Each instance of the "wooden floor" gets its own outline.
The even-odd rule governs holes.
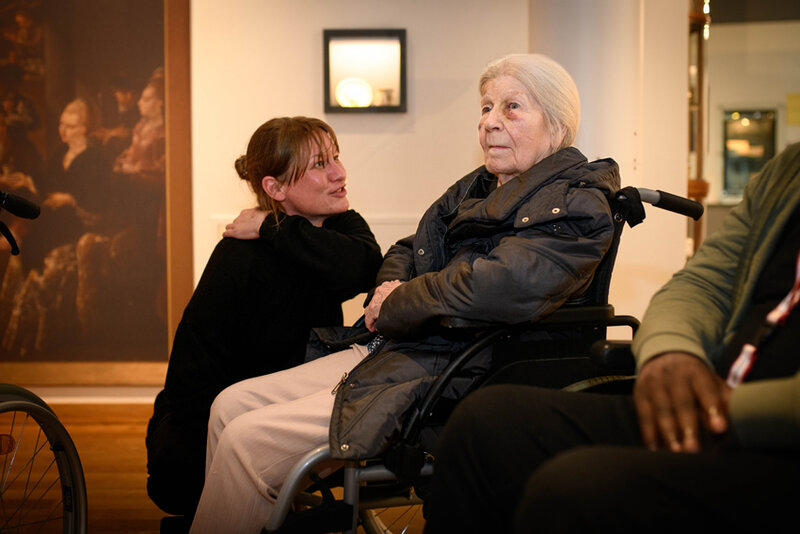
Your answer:
[[[146,456],[144,440],[147,422],[152,414],[152,406],[143,404],[111,404],[107,405],[91,404],[58,404],[50,406],[67,429],[76,445],[83,467],[87,489],[90,534],[109,533],[150,534],[159,533],[160,520],[165,515],[149,499],[146,492]]]
[[[90,534],[113,534],[117,533],[136,534],[149,534],[158,533],[161,518],[165,515],[149,499],[146,492],[146,457],[144,441],[147,422],[152,412],[152,406],[141,404],[55,404],[51,407],[70,433],[81,458],[87,485]],[[421,534],[425,522],[417,517],[405,534]]]

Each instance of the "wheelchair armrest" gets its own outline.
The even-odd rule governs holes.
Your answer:
[[[583,324],[606,323],[614,318],[614,307],[609,304],[604,305],[586,306],[574,306],[566,305],[559,308],[549,315],[537,322],[544,326],[578,325]]]
[[[514,326],[524,325],[528,328],[532,325],[540,325],[544,327],[571,326],[578,326],[588,324],[628,325],[628,321],[620,322],[618,321],[629,316],[615,316],[615,311],[613,305],[607,304],[606,305],[584,306],[577,306],[565,305],[543,318],[529,323],[523,323]],[[445,316],[440,319],[440,326],[448,330],[459,330],[463,329],[482,330],[505,326],[509,326],[500,323],[470,319],[452,316]]]

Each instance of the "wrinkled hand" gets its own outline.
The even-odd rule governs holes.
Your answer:
[[[233,222],[226,225],[226,229],[223,233],[223,237],[230,237],[238,239],[257,239],[259,236],[259,230],[266,217],[267,213],[257,208],[249,208],[244,210],[235,218]]]
[[[655,357],[644,365],[636,381],[633,396],[638,416],[641,434],[645,445],[653,451],[663,446],[674,452],[696,452],[700,450],[699,430],[701,425],[712,434],[721,435],[727,431],[731,388],[699,358],[687,353],[671,352]]]
[[[369,331],[376,332],[376,323],[378,319],[381,307],[386,297],[395,289],[404,283],[398,280],[388,281],[383,283],[375,289],[373,296],[365,310],[365,324]]]

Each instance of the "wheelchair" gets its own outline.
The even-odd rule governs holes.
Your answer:
[[[315,472],[331,458],[327,443],[311,451],[296,464],[281,488],[271,516],[261,533],[338,532],[355,533],[360,526],[367,534],[402,532],[408,529],[384,523],[381,510],[398,507],[410,507],[414,511],[401,513],[399,518],[405,522],[411,514],[418,513],[424,501],[425,480],[433,474],[434,458],[428,451],[435,438],[437,425],[442,425],[452,407],[441,401],[441,395],[451,380],[476,356],[491,347],[507,343],[503,354],[514,354],[513,358],[499,358],[477,386],[493,383],[520,383],[574,391],[629,392],[634,376],[634,366],[627,341],[607,341],[607,328],[626,327],[634,334],[640,322],[634,317],[616,314],[608,299],[611,277],[623,228],[626,222],[632,227],[645,219],[644,201],[663,209],[698,219],[703,215],[703,205],[662,191],[628,187],[608,196],[615,227],[611,247],[599,265],[592,283],[585,293],[541,320],[520,324],[502,325],[446,316],[439,321],[441,330],[457,336],[468,336],[472,342],[459,354],[453,358],[416,408],[405,417],[404,427],[388,451],[380,458],[346,462],[342,469],[321,480]],[[515,342],[530,332],[570,332],[569,343],[556,341],[552,349],[524,354]],[[341,500],[334,499],[330,488],[342,486]]]
[[[85,481],[79,456],[72,439],[51,408],[39,396],[17,385],[0,384],[0,534],[44,533],[83,534],[87,531],[87,502]],[[35,218],[39,213],[39,207],[26,200],[0,191],[0,207],[15,215],[26,218]],[[12,255],[19,254],[19,248],[7,226],[0,221],[0,233],[10,242]]]

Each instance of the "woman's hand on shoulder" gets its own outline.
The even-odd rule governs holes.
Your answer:
[[[259,238],[259,230],[266,217],[267,213],[257,208],[249,208],[244,210],[230,223],[226,225],[226,229],[223,233],[223,237],[230,237],[238,239],[255,239]]]

